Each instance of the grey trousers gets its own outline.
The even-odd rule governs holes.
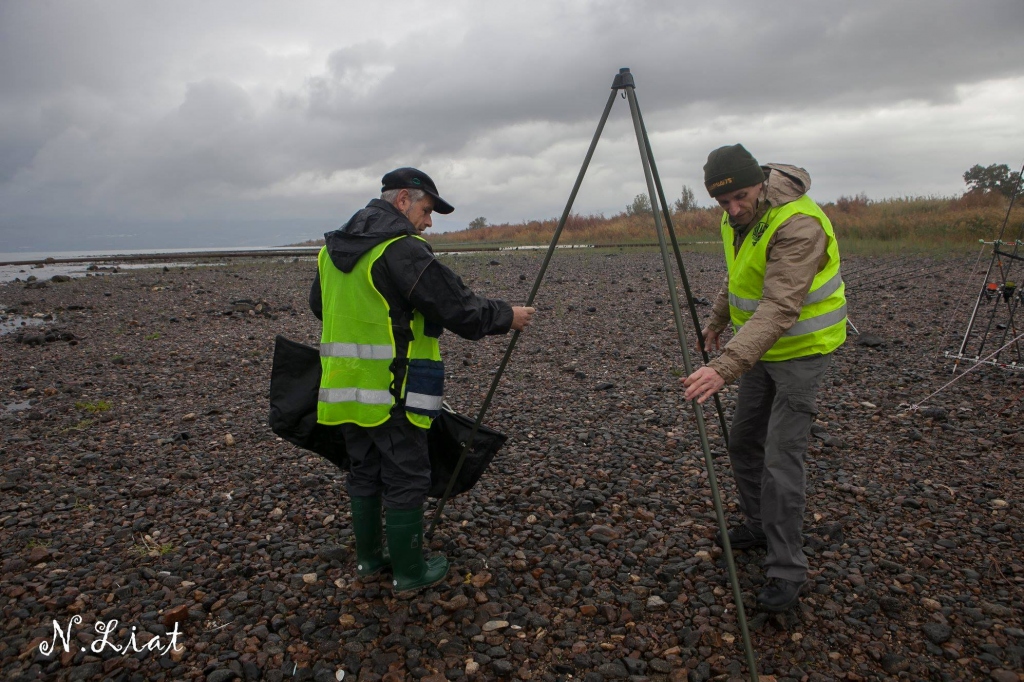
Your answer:
[[[380,426],[367,428],[351,424],[341,424],[341,431],[350,460],[347,488],[351,497],[369,497],[382,494],[383,507],[390,509],[408,510],[422,507],[431,483],[431,470],[428,447],[428,430],[410,424],[403,411]]]
[[[808,564],[802,549],[802,535],[806,482],[805,463],[810,427],[817,412],[816,397],[823,376],[831,360],[831,355],[818,355],[779,362],[758,362],[741,379],[729,440],[729,454],[739,494],[739,504],[749,526],[763,530],[767,538],[766,576],[798,581],[806,580]]]

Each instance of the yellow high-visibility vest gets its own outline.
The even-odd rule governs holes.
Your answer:
[[[762,298],[766,261],[766,250],[773,234],[787,220],[798,213],[816,218],[827,237],[827,264],[814,278],[809,292],[803,301],[798,321],[760,358],[765,361],[779,361],[832,352],[846,340],[846,311],[845,288],[840,271],[840,256],[833,228],[828,218],[812,199],[805,195],[796,200],[770,209],[745,237],[738,251],[733,246],[733,228],[729,225],[727,213],[723,213],[721,229],[729,278],[729,305],[731,322],[736,333],[755,312]]]
[[[318,264],[323,304],[323,329],[320,347],[322,373],[318,399],[318,422],[324,424],[352,423],[365,427],[377,426],[387,421],[396,402],[392,388],[398,354],[387,301],[373,284],[371,269],[388,245],[409,235],[404,235],[379,244],[361,257],[351,272],[345,274],[335,267],[325,245],[319,253]],[[405,349],[406,367],[405,378],[398,394],[404,398],[406,414],[410,422],[422,428],[428,428],[442,408],[444,375],[437,338],[424,334],[425,320],[421,312],[415,310],[411,322],[412,340]]]

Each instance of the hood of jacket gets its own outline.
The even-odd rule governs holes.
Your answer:
[[[767,180],[763,196],[773,208],[797,200],[809,191],[811,184],[810,176],[805,169],[793,165],[783,164],[774,164],[770,163],[762,167],[766,170]]]
[[[382,242],[403,235],[417,235],[413,224],[391,204],[379,199],[372,199],[367,206],[359,211],[340,229],[324,234],[329,257],[333,264],[344,273],[351,272],[359,258]]]
[[[762,166],[766,176],[766,180],[759,197],[757,210],[752,220],[744,225],[737,225],[730,219],[729,223],[741,239],[751,226],[756,224],[771,207],[777,207],[798,199],[808,191],[811,185],[809,173],[804,169],[793,165],[769,163]]]

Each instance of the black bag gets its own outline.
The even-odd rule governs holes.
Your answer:
[[[346,472],[350,466],[340,430],[336,427],[319,424],[317,420],[317,407],[321,368],[319,352],[315,349],[277,335],[276,340],[271,375],[269,425],[275,434],[301,448],[315,452],[324,457]]]
[[[437,498],[443,497],[462,450],[463,444],[469,441],[475,421],[450,409],[446,404],[440,415],[434,419],[428,434],[428,446],[431,464],[431,486],[427,496]],[[505,435],[481,424],[471,447],[467,449],[466,455],[451,492],[452,496],[468,491],[475,485],[507,439]]]
[[[337,426],[322,425],[317,422],[317,402],[321,370],[318,350],[277,335],[271,375],[269,425],[275,434],[301,448],[316,452],[347,473],[349,462],[341,432]],[[475,421],[453,411],[446,404],[439,417],[434,419],[428,434],[428,445],[431,464],[431,484],[428,496],[438,498],[443,496],[462,450],[462,444],[468,441]],[[473,447],[469,448],[452,490],[453,496],[469,490],[475,485],[507,438],[496,430],[480,425]]]

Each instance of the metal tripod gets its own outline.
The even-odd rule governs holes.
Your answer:
[[[1000,298],[1007,306],[1007,316],[1001,340],[996,343],[1003,344],[1010,333],[1016,338],[1015,316],[1019,302],[1024,303],[1024,290],[1019,289],[1015,283],[1008,281],[1015,264],[1024,260],[1021,248],[1024,244],[1024,223],[1022,223],[1016,239],[1011,242],[1003,241],[1015,201],[1020,191],[1024,166],[1021,171],[1017,176],[1000,232],[993,244],[993,254],[979,293],[970,316],[962,342],[956,355],[946,352],[946,356],[956,359],[953,369],[954,375],[961,360],[972,361],[1017,369],[1024,368],[1024,355],[1020,344],[1013,338],[1016,360],[1009,363],[999,363],[999,354],[1005,346],[1001,346],[994,355],[996,359],[987,361],[981,358],[1000,307]],[[968,355],[967,350],[976,327],[978,312],[984,301],[992,301],[987,323],[982,331],[975,354]],[[1001,283],[993,292],[989,288],[992,275],[997,266]],[[1007,259],[1005,269],[1001,257]],[[1012,245],[1012,250],[1003,250]]]
[[[610,94],[589,148],[525,305],[532,305],[565,225],[617,95],[621,94],[628,100],[653,213],[655,228],[662,257],[676,329],[686,375],[691,374],[693,370],[665,234],[666,226],[670,238],[679,274],[683,284],[690,313],[698,339],[701,339],[701,329],[675,232],[671,224],[670,213],[636,97],[634,79],[628,68],[622,68],[614,78]],[[692,403],[708,474],[708,479],[718,523],[751,680],[758,682],[756,660],[752,647],[724,513],[705,425],[703,407],[693,399]],[[462,451],[444,495],[439,502],[427,534],[432,536],[466,456],[469,444],[473,442],[520,335],[517,330],[512,336],[478,414],[468,441],[460,444]],[[717,394],[715,400],[724,439],[728,439],[724,410]],[[702,350],[704,361],[708,360],[708,354]]]

